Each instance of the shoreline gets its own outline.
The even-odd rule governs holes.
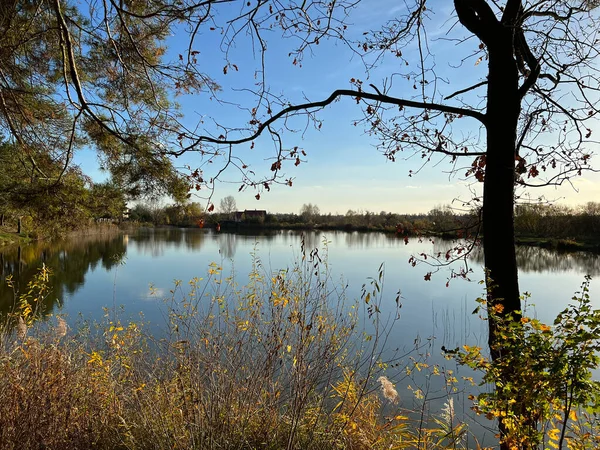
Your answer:
[[[76,230],[68,231],[63,235],[52,238],[38,237],[32,237],[26,232],[18,233],[5,227],[0,227],[0,248],[8,247],[18,245],[23,245],[30,244],[37,241],[69,239],[81,236],[86,236],[104,234],[114,234],[124,231],[117,224],[96,224],[93,226],[87,227]]]
[[[379,228],[364,226],[356,226],[349,224],[338,226],[307,224],[280,224],[276,226],[263,224],[223,223],[219,231],[227,233],[241,233],[290,230],[295,231],[332,231],[368,233],[377,232],[388,234],[395,234],[400,238],[413,239],[419,237],[423,238],[462,239],[457,233],[449,232],[430,232],[419,234],[410,232],[399,233],[394,227]],[[544,248],[561,252],[577,252],[582,251],[600,254],[600,239],[588,237],[567,238],[540,236],[516,236],[515,245]],[[150,224],[137,224],[126,222],[121,224],[100,224],[68,232],[58,239],[68,239],[76,237],[103,234],[109,234],[146,228],[162,229],[179,228],[198,228],[196,227],[164,226],[154,226]],[[0,227],[0,248],[16,245],[25,245],[45,238],[33,238],[26,233],[18,233],[5,227]],[[215,225],[211,224],[206,229],[215,229]]]

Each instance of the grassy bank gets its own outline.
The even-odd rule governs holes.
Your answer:
[[[0,247],[4,246],[28,244],[34,241],[45,240],[44,237],[39,235],[34,232],[29,232],[17,233],[14,229],[7,227],[0,227]],[[119,227],[114,224],[105,224],[99,223],[75,230],[66,232],[62,235],[54,236],[50,239],[55,240],[67,238],[77,238],[82,236],[86,236],[104,234],[113,234],[119,232]]]
[[[14,230],[8,227],[0,227],[0,247],[5,245],[22,244],[26,243],[31,242],[31,238],[25,233],[18,233]]]
[[[516,245],[532,246],[561,251],[586,251],[600,253],[600,239],[592,237],[585,237],[574,239],[562,238],[529,237],[520,236],[516,238]]]

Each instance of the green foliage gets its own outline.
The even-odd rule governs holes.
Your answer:
[[[165,40],[169,35],[174,24],[186,19],[186,14],[176,8],[171,1],[132,2],[119,6],[112,3],[103,4],[102,12],[81,3],[64,0],[46,2],[27,1],[3,2],[0,6],[0,51],[3,56],[0,66],[3,76],[0,133],[14,141],[15,159],[28,167],[32,175],[47,183],[59,183],[63,174],[50,173],[45,165],[51,163],[61,167],[63,172],[76,170],[72,155],[84,146],[96,149],[105,167],[116,181],[126,187],[130,195],[169,193],[182,201],[187,194],[187,184],[179,175],[164,150],[165,135],[176,126],[177,108],[166,93],[175,83],[190,92],[196,92],[206,85],[217,88],[207,77],[198,77],[195,70],[184,70],[176,64],[169,66],[163,62]]]
[[[50,160],[44,153],[36,154],[34,165],[32,158],[22,158],[20,146],[3,143],[0,147],[0,199],[1,203],[0,212],[4,214],[7,222],[15,223],[20,216],[24,221],[27,232],[42,236],[55,236],[63,234],[68,231],[88,226],[91,220],[99,218],[111,218],[119,221],[126,205],[125,193],[121,187],[111,182],[93,184],[77,168],[65,166],[60,162]]]
[[[51,292],[40,301],[35,302],[38,312],[45,317],[52,311],[58,309],[61,300],[75,290],[81,285],[87,271],[94,267],[100,267],[107,271],[114,267],[115,263],[109,255],[122,254],[125,250],[123,238],[115,227],[99,227],[100,233],[87,234],[74,239],[55,241],[43,240],[32,243],[26,246],[14,246],[3,249],[4,257],[16,262],[13,264],[4,264],[4,277],[11,280],[11,286],[0,286],[0,317],[15,311],[16,306],[20,303],[19,298],[24,294],[31,291],[30,282],[39,278],[40,264],[39,255],[43,253],[46,272],[51,268],[50,280]],[[63,256],[66,251],[69,255],[69,263],[64,265]]]
[[[592,308],[589,296],[590,277],[586,277],[581,289],[573,298],[573,302],[558,315],[551,326],[524,315],[518,320],[502,314],[502,304],[487,308],[489,320],[494,320],[497,325],[496,340],[491,351],[499,352],[499,357],[492,361],[483,354],[480,347],[465,346],[457,355],[459,362],[483,373],[483,382],[496,387],[490,392],[482,393],[473,398],[475,411],[491,419],[496,418],[504,425],[504,434],[501,438],[510,448],[521,449],[539,448],[543,445],[553,448],[597,448],[599,442],[596,434],[598,429],[597,417],[600,394],[600,384],[591,378],[591,371],[597,368],[600,361],[600,310]],[[485,306],[485,301],[480,299],[481,306]]]
[[[177,280],[166,301],[169,323],[163,339],[149,343],[140,324],[124,323],[107,312],[106,322],[97,333],[86,328],[70,333],[62,317],[42,322],[43,305],[51,290],[50,274],[44,266],[18,297],[15,307],[0,336],[0,449],[27,449],[45,446],[64,449],[261,448],[384,450],[389,448],[422,450],[482,448],[471,443],[465,417],[457,415],[453,401],[460,388],[454,371],[427,362],[431,341],[414,357],[389,364],[379,358],[380,329],[364,334],[357,319],[370,317],[377,326],[383,293],[383,270],[364,287],[361,301],[349,303],[332,280],[327,264],[316,252],[302,253],[303,258],[286,270],[266,272],[256,253],[246,286],[240,286],[216,264],[209,265],[205,278],[196,278],[185,284]],[[483,374],[483,383],[496,387],[473,397],[475,412],[505,422],[504,442],[514,449],[554,448],[593,449],[600,443],[598,416],[599,387],[589,374],[599,364],[600,310],[593,309],[589,296],[589,277],[550,327],[524,314],[516,324],[496,306],[488,313],[498,324],[500,358],[491,362],[478,347],[465,346],[457,355],[458,361]],[[410,381],[407,398],[400,399],[396,385],[381,372],[393,368]],[[441,410],[431,411],[432,399],[446,399]]]

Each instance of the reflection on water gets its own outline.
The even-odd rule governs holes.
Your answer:
[[[150,257],[158,257],[163,255],[168,252],[177,250],[200,251],[208,240],[214,239],[218,242],[224,258],[229,259],[235,258],[238,242],[254,242],[258,240],[262,242],[267,242],[286,232],[245,233],[230,233],[226,232],[215,234],[208,230],[177,228],[150,228],[148,229],[142,229],[135,233],[129,236],[130,243],[134,245],[139,252]]]
[[[593,277],[600,274],[600,255],[589,252],[568,252],[530,246],[516,246],[516,252],[517,264],[520,272],[535,272],[539,273],[546,272],[554,273],[565,272],[574,272],[591,275]],[[440,254],[443,258],[446,252],[461,243],[454,241],[434,240],[432,253],[436,255]],[[483,266],[484,257],[482,247],[476,246],[469,255],[469,259],[478,265]]]
[[[517,264],[520,272],[547,272],[556,273],[573,271],[579,273],[591,275],[593,277],[600,274],[600,255],[588,252],[565,252],[529,246],[518,246],[516,250]],[[483,266],[483,251],[479,248],[473,254],[472,259]]]
[[[51,279],[52,290],[47,298],[43,308],[45,313],[51,313],[57,301],[64,299],[68,295],[73,295],[85,282],[87,272],[93,271],[99,266],[106,270],[110,270],[118,261],[120,256],[126,252],[126,244],[125,237],[120,234],[81,236],[69,240],[53,242],[42,242],[29,245],[4,248],[0,248],[0,273],[2,277],[2,282],[0,286],[0,313],[10,312],[14,306],[14,292],[7,284],[5,280],[10,274],[14,281],[15,291],[24,292],[28,281],[32,278],[43,264],[50,268],[52,274]]]
[[[119,255],[133,258],[122,270],[128,274],[120,279],[120,286],[131,286],[131,290],[147,292],[147,283],[161,281],[165,276],[169,280],[196,276],[213,260],[235,261],[238,268],[248,259],[257,242],[261,253],[266,249],[270,258],[274,258],[274,264],[289,265],[289,255],[298,254],[302,243],[305,249],[322,248],[325,241],[330,243],[340,261],[336,261],[336,272],[362,283],[385,260],[389,272],[404,289],[409,283],[414,285],[415,297],[426,294],[428,287],[416,282],[424,277],[406,264],[411,253],[445,253],[455,243],[441,240],[430,241],[413,239],[406,246],[402,238],[392,234],[370,233],[275,231],[262,234],[214,233],[209,230],[166,228],[162,229],[145,229],[129,234],[96,235],[49,243],[41,243],[0,249],[0,313],[6,313],[14,307],[14,294],[4,280],[11,274],[18,290],[23,292],[27,283],[43,263],[52,270],[52,292],[45,305],[46,313],[52,312],[58,300],[70,298],[88,281],[87,277],[99,267],[106,273],[116,267]],[[598,255],[584,252],[567,253],[532,247],[521,246],[517,248],[518,265],[523,279],[529,273],[567,273],[600,275],[600,259]],[[108,296],[99,288],[112,283],[112,279],[95,276],[96,281],[87,293],[88,303],[92,293],[98,292],[98,296]],[[481,249],[477,247],[470,256],[470,267],[483,266],[483,255]],[[121,303],[129,303],[131,294],[119,298]],[[432,295],[449,296],[448,290]],[[143,286],[132,286],[135,280]],[[169,285],[161,286],[168,292]]]
[[[194,230],[189,232],[185,229],[175,228],[160,228],[156,229],[143,229],[136,233],[129,236],[129,242],[135,245],[138,250],[143,254],[152,257],[157,257],[163,255],[166,251],[179,249],[183,248],[197,251],[201,249],[204,243],[205,233]]]

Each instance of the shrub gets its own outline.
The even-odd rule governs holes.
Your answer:
[[[503,317],[501,305],[487,308],[487,315],[498,323],[497,340],[493,348],[501,354],[494,362],[484,355],[480,347],[465,346],[458,354],[459,362],[483,373],[483,382],[493,385],[493,390],[471,397],[474,401],[474,411],[491,419],[496,418],[504,423],[505,434],[499,438],[510,448],[530,449],[543,447],[579,449],[596,449],[600,444],[598,416],[598,401],[600,397],[600,383],[592,379],[591,371],[597,368],[600,361],[600,310],[592,308],[589,296],[590,277],[586,277],[581,289],[573,298],[573,303],[558,314],[552,326],[544,324],[537,319],[524,315],[517,320],[510,315]],[[480,305],[485,308],[486,302],[479,298]]]

